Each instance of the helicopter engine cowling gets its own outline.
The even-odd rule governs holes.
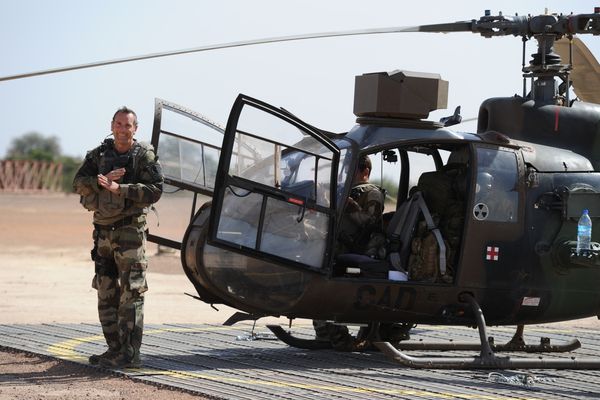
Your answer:
[[[578,101],[574,101],[571,107],[562,106],[553,104],[542,104],[518,96],[487,99],[481,104],[478,117],[478,133],[490,131],[496,131],[518,140],[558,147],[570,150],[587,157],[592,163],[596,171],[600,171],[600,105]]]

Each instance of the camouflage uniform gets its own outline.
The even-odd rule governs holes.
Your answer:
[[[105,355],[123,356],[133,364],[139,363],[139,353],[142,340],[144,292],[148,289],[146,279],[147,260],[145,255],[146,233],[146,215],[151,204],[159,200],[162,193],[163,178],[161,168],[152,146],[135,141],[129,152],[120,156],[115,150],[113,139],[106,139],[100,146],[89,152],[74,179],[73,185],[76,192],[81,195],[81,202],[84,207],[93,212],[94,230],[93,234],[94,246],[92,257],[95,263],[95,274],[91,286],[97,290],[99,316],[104,336],[109,348]],[[105,174],[120,167],[125,167],[127,172],[119,182],[121,194],[117,195],[98,186],[97,174]]]
[[[380,245],[385,243],[378,243],[381,236],[385,242],[383,235],[382,218],[385,195],[383,189],[374,184],[364,183],[353,187],[351,191],[351,197],[352,201],[349,200],[341,220],[338,245],[337,254],[350,253],[366,254],[371,256],[375,256]]]

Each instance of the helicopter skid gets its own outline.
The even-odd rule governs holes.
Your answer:
[[[567,359],[545,359],[541,356],[536,358],[523,358],[499,357],[494,354],[493,348],[493,341],[488,337],[485,320],[481,308],[473,296],[469,294],[464,294],[461,299],[470,304],[476,318],[480,339],[480,345],[476,348],[481,351],[479,356],[471,357],[411,357],[398,350],[388,342],[374,342],[373,344],[390,359],[405,366],[413,368],[442,369],[600,369],[600,359],[578,359],[574,357]],[[506,350],[517,350],[521,347],[527,348],[523,339],[523,325],[519,325],[513,338],[504,346]],[[536,346],[544,348],[544,339],[540,346]],[[574,345],[579,345],[579,340]]]
[[[294,336],[284,330],[281,326],[277,325],[267,325],[267,328],[280,340],[286,344],[292,347],[308,350],[318,350],[331,349],[332,347],[331,342],[327,341],[311,339],[302,339]]]
[[[438,369],[600,369],[600,359],[594,359],[584,358],[578,359],[574,357],[567,359],[545,359],[541,357],[535,358],[520,358],[516,359],[509,357],[498,357],[492,354],[483,356],[467,357],[413,357],[405,354],[398,350],[388,342],[375,342],[374,345],[390,359],[405,366],[413,368]]]
[[[496,345],[491,344],[491,349],[496,352],[518,351],[531,353],[544,352],[567,352],[575,350],[581,347],[580,340],[574,339],[564,344],[552,345],[545,339],[543,339],[539,345],[530,345],[522,343],[515,343],[511,341],[505,344]],[[399,344],[395,344],[395,348],[399,350],[421,350],[444,351],[481,351],[481,344],[477,343],[463,342],[400,342]]]

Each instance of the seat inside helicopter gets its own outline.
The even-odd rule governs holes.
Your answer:
[[[382,230],[385,240],[376,257],[353,253],[337,254],[334,265],[334,276],[375,278],[397,280],[407,280],[434,283],[451,283],[458,260],[467,200],[470,157],[468,145],[443,149],[437,146],[419,146],[411,148],[389,149],[370,156],[375,160],[371,182],[379,184],[386,190],[386,199]],[[409,161],[396,167],[397,154]],[[401,174],[397,169],[407,168],[410,174]]]

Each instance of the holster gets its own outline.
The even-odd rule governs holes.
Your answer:
[[[105,258],[97,256],[95,260],[95,272],[97,275],[110,277],[113,278],[118,278],[118,267],[113,259]]]
[[[98,228],[93,231],[94,246],[90,253],[91,253],[91,258],[95,264],[95,274],[102,276],[106,276],[114,278],[118,278],[118,268],[114,260],[115,259],[101,257],[98,253]]]

